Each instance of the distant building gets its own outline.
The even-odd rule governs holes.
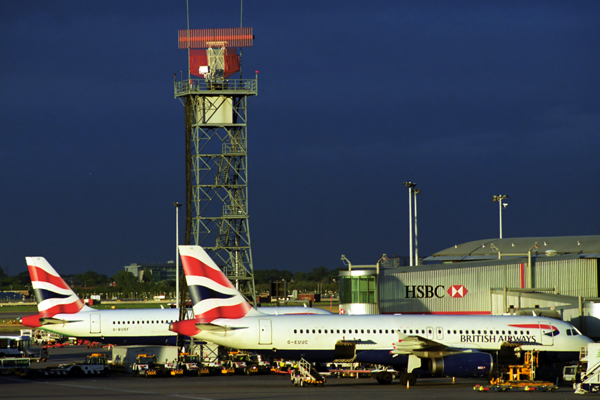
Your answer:
[[[157,283],[163,281],[176,281],[175,265],[174,261],[170,261],[166,263],[161,263],[141,264],[133,263],[129,265],[124,267],[125,271],[130,272],[141,282],[143,279],[144,271],[149,270],[152,277],[152,283],[156,284]]]

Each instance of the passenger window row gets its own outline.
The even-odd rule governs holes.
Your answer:
[[[376,330],[378,329],[353,329],[320,329],[294,329],[294,334],[305,334],[303,333],[310,334],[310,333],[317,334],[347,334],[345,333],[352,334],[352,333],[359,334],[366,334],[371,334],[371,332],[374,334],[385,334],[394,333],[394,330],[382,329]]]
[[[136,324],[155,324],[172,323],[175,321],[168,321],[160,320],[153,321],[155,320],[149,320],[143,321],[145,320],[139,321],[140,320],[136,321],[113,321],[113,324],[121,324],[125,325]]]
[[[503,335],[507,334],[510,335],[518,335],[516,334],[525,335],[529,335],[529,330],[525,331],[521,330],[520,331],[514,330],[515,331],[507,330],[509,331],[501,330],[503,331],[497,330],[489,330],[489,334],[491,335],[495,334],[498,335],[502,334]],[[488,330],[482,330],[484,331],[478,330],[477,331],[473,330],[470,331],[465,329],[464,334],[472,334],[472,335],[476,334],[480,335],[482,334],[486,335],[488,334]],[[454,331],[448,330],[447,333],[450,334],[463,334],[463,330],[452,330]]]
[[[386,329],[365,329],[321,329],[294,329],[294,334],[329,334],[353,334],[371,334],[371,332],[374,334],[386,334],[398,332],[402,332],[404,334],[424,334],[427,332],[423,329],[404,329],[400,330]],[[529,335],[530,331],[516,330],[512,331],[498,330],[463,330],[447,330],[447,334],[466,334],[479,335],[483,334],[485,335],[489,334],[504,335]],[[566,335],[577,335],[578,333],[574,330],[568,330]],[[438,335],[441,335],[441,330],[438,330]],[[428,334],[432,334],[431,329]]]

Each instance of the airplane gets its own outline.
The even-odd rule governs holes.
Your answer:
[[[190,293],[195,318],[172,323],[169,329],[180,334],[232,348],[250,351],[276,358],[295,360],[303,358],[311,362],[332,362],[342,360],[391,366],[397,371],[402,382],[412,384],[416,383],[416,373],[427,372],[435,376],[466,377],[488,377],[494,368],[494,354],[504,346],[519,346],[523,351],[536,350],[540,352],[540,360],[578,360],[580,348],[592,341],[567,322],[541,317],[529,316],[470,316],[404,315],[265,315],[250,306],[201,246],[179,246],[180,255]],[[390,383],[394,377],[388,370],[382,370],[375,377],[380,384]]]
[[[81,300],[44,257],[26,257],[27,263],[38,308],[38,314],[21,317],[20,324],[30,328],[38,328],[63,335],[113,344],[130,345],[176,345],[177,334],[168,329],[169,324],[179,319],[179,308],[100,310],[88,306]],[[328,310],[310,307],[258,307],[265,313],[277,315],[294,314],[332,314]]]

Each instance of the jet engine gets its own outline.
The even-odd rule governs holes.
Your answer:
[[[493,365],[493,360],[491,355],[487,353],[477,352],[470,352],[468,353],[460,353],[438,358],[429,359],[428,367],[430,372],[435,376],[470,377],[486,377],[491,373]]]

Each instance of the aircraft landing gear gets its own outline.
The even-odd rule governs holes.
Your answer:
[[[401,384],[406,385],[408,382],[408,385],[412,386],[415,384],[416,384],[417,379],[415,375],[411,373],[401,373],[399,379],[401,383]]]

